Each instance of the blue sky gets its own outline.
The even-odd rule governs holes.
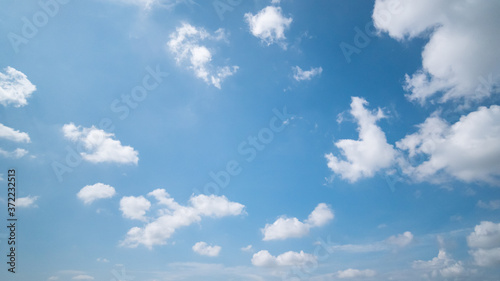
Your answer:
[[[379,0],[373,1],[269,1],[113,0],[91,1],[43,0],[39,1],[2,1],[0,10],[0,185],[7,187],[7,169],[16,168],[17,189],[16,274],[7,271],[7,229],[0,230],[1,280],[316,280],[498,280],[500,260],[500,113],[499,98],[500,68],[499,3],[492,1]],[[0,195],[2,221],[7,220],[7,188]]]

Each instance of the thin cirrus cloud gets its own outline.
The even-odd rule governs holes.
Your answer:
[[[3,106],[7,106],[12,105],[15,107],[20,107],[24,106],[28,104],[27,100],[32,94],[36,90],[36,86],[30,82],[25,74],[11,67],[4,68],[4,73],[0,72],[0,102]]]
[[[244,208],[245,206],[239,203],[229,201],[225,196],[205,195],[202,194],[190,197],[188,206],[179,205],[164,189],[157,189],[147,195],[156,198],[158,207],[165,207],[160,209],[157,216],[148,218],[149,222],[142,227],[133,227],[127,233],[126,237],[121,243],[122,246],[130,247],[134,248],[140,245],[143,245],[150,249],[157,245],[164,245],[177,229],[182,227],[186,227],[196,222],[200,222],[204,217],[220,218],[230,216],[237,216],[245,213]]]
[[[221,250],[221,247],[216,245],[212,246],[208,245],[206,242],[200,241],[202,242],[198,242],[192,246],[192,250],[198,254],[204,256],[213,257],[217,257],[219,254]]]
[[[314,77],[321,75],[322,71],[323,71],[322,67],[317,67],[313,68],[312,66],[310,70],[302,70],[299,66],[296,66],[292,67],[293,74],[293,78],[297,81],[305,81],[310,80]]]
[[[332,171],[350,182],[355,182],[361,178],[373,177],[377,171],[385,168],[389,168],[394,162],[397,153],[393,146],[387,143],[385,134],[380,127],[376,124],[378,120],[386,117],[380,108],[373,112],[367,109],[368,102],[365,99],[357,97],[352,97],[350,114],[354,117],[358,125],[359,140],[347,139],[342,139],[335,142],[335,146],[340,150],[340,156],[336,156],[332,153],[326,154],[327,164]]]
[[[293,20],[292,17],[288,18],[283,15],[281,7],[271,6],[267,6],[256,14],[248,13],[244,15],[245,19],[249,26],[250,32],[268,46],[272,44],[277,44],[281,47],[286,50],[287,46],[285,32],[290,26]]]
[[[176,62],[180,65],[185,65],[194,72],[195,76],[221,90],[221,84],[226,78],[235,74],[239,67],[237,66],[216,66],[212,64],[214,50],[209,48],[206,44],[214,42],[227,41],[227,35],[223,29],[218,29],[213,35],[202,28],[198,28],[184,22],[180,27],[176,28],[176,31],[170,34],[170,39],[167,44],[168,50],[174,55]]]
[[[394,235],[382,241],[378,241],[373,243],[367,244],[356,244],[334,245],[330,247],[330,251],[339,251],[355,253],[379,252],[384,251],[394,250],[399,248],[403,248],[407,246],[412,242],[414,238],[412,233],[408,231],[401,234]]]
[[[90,128],[86,128],[70,123],[64,125],[62,129],[65,137],[70,140],[77,143],[82,144],[86,152],[81,152],[80,154],[84,160],[94,163],[108,163],[131,164],[137,164],[139,159],[138,156],[138,152],[134,150],[134,148],[130,146],[123,146],[120,141],[114,139],[114,134],[106,132],[93,126]]]
[[[406,75],[405,89],[409,92],[407,96],[410,100],[424,103],[442,93],[441,101],[465,99],[466,101],[483,99],[499,92],[498,87],[500,83],[500,52],[500,39],[497,28],[500,24],[498,13],[500,6],[500,1],[487,1],[479,5],[474,1],[461,0],[457,1],[435,0],[427,0],[419,1],[405,0],[397,1],[402,8],[400,13],[393,14],[389,20],[376,16],[394,4],[394,0],[377,0],[373,13],[374,25],[381,31],[398,40],[410,39],[420,36],[429,36],[429,40],[422,53],[422,69],[411,75]]]
[[[317,257],[311,254],[305,253],[302,251],[298,252],[290,251],[284,253],[277,256],[273,256],[266,250],[261,250],[253,255],[251,262],[254,266],[261,267],[273,267],[296,266],[302,266],[308,263],[314,263],[317,261]]]
[[[101,183],[97,183],[93,185],[88,185],[84,187],[77,193],[77,197],[81,200],[87,205],[99,199],[104,199],[113,197],[116,193],[115,189],[111,186]]]
[[[296,218],[290,218],[283,216],[279,218],[272,224],[266,224],[265,227],[260,231],[264,234],[263,241],[278,240],[282,240],[290,238],[299,238],[308,234],[310,229],[314,227],[320,227],[326,224],[330,221],[334,219],[334,212],[324,203],[320,203],[311,213],[306,221],[302,222]]]

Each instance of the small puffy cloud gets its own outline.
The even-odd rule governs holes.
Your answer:
[[[82,144],[86,151],[87,152],[81,152],[80,154],[84,160],[94,163],[106,163],[135,164],[137,165],[139,159],[138,156],[138,152],[134,150],[131,146],[123,146],[120,141],[114,139],[114,134],[108,133],[93,126],[90,128],[83,128],[80,126],[76,126],[72,123],[63,125],[63,132],[65,137],[70,140],[77,143]]]
[[[482,181],[492,184],[499,184],[500,170],[500,125],[500,106],[494,105],[488,107],[481,107],[475,111],[461,117],[459,121],[451,125],[435,114],[426,119],[424,123],[418,125],[418,132],[408,135],[396,143],[397,148],[407,151],[410,157],[425,155],[429,159],[415,166],[403,166],[403,171],[416,181],[431,181],[436,179],[438,175],[442,175],[468,182]]]
[[[246,247],[242,247],[241,250],[245,252],[253,252],[253,246],[251,245],[247,245]]]
[[[367,269],[365,270],[353,269],[350,268],[345,270],[337,272],[337,277],[343,279],[355,278],[372,277],[376,275],[376,272],[373,270]]]
[[[402,234],[395,235],[388,238],[382,241],[378,241],[373,243],[367,244],[356,244],[334,245],[329,248],[333,251],[340,251],[356,253],[377,252],[394,250],[408,246],[412,242],[414,238],[411,232],[407,231]]]
[[[168,193],[161,188],[147,194],[153,197],[158,201],[157,206],[163,208],[159,210],[157,217],[150,218],[150,221],[142,227],[133,227],[127,233],[126,238],[121,242],[121,246],[132,247],[143,245],[151,249],[156,245],[164,245],[169,238],[173,235],[178,228],[185,227],[200,221],[205,217],[219,218],[229,216],[235,216],[244,214],[244,205],[236,202],[229,201],[225,196],[203,195],[192,196],[189,200],[189,204],[185,206],[179,204],[169,197]]]
[[[464,275],[466,271],[461,261],[456,261],[450,257],[444,250],[439,250],[438,256],[428,261],[419,260],[413,262],[413,268],[421,271],[427,276],[435,277],[440,276],[447,278],[455,278]]]
[[[288,48],[287,47],[285,34],[285,30],[289,29],[291,23],[293,19],[291,18],[286,18],[282,13],[282,8],[273,6],[268,6],[261,10],[255,15],[248,13],[245,14],[245,19],[249,26],[251,33],[256,37],[269,46],[274,43],[280,45],[284,49]]]
[[[266,224],[264,228],[261,230],[264,235],[263,241],[276,240],[283,240],[289,238],[297,238],[305,236],[309,233],[310,228],[323,226],[334,218],[333,211],[324,203],[320,203],[313,211],[305,222],[302,222],[296,218],[279,217],[273,224]]]
[[[350,112],[358,124],[359,140],[347,139],[343,139],[336,142],[335,145],[340,151],[341,156],[346,159],[343,160],[332,153],[325,155],[328,162],[328,166],[334,173],[351,182],[355,182],[361,178],[366,177],[371,177],[379,170],[390,167],[394,162],[397,153],[391,144],[387,143],[385,134],[380,127],[376,125],[377,121],[385,117],[380,107],[378,111],[372,112],[365,108],[368,103],[365,99],[357,97],[352,97],[351,108]]]
[[[94,280],[95,278],[91,276],[87,275],[78,275],[73,277],[72,276],[72,280]]]
[[[14,129],[6,126],[0,123],[0,138],[1,138],[16,142],[21,142],[28,143],[30,142],[30,138],[28,134]]]
[[[500,265],[500,223],[495,223],[487,221],[483,221],[478,225],[476,225],[474,231],[467,238],[467,244],[473,249],[469,252],[474,258],[477,265],[482,266],[496,266]]]
[[[221,83],[228,77],[236,73],[239,67],[237,66],[213,66],[212,61],[214,51],[202,43],[206,43],[222,41],[227,41],[224,29],[218,29],[213,35],[202,28],[198,28],[186,23],[185,23],[170,35],[170,39],[167,44],[168,49],[175,57],[177,64],[187,64],[190,69],[194,71],[195,75],[206,82],[207,84],[211,84],[217,88],[221,89]]]
[[[1,148],[0,149],[0,155],[6,158],[12,158],[17,159],[21,158],[27,154],[28,154],[28,151],[24,149],[18,148],[13,151],[6,151]]]
[[[215,257],[218,256],[221,250],[221,247],[216,245],[215,246],[211,246],[209,245],[205,242],[197,242],[192,248],[194,252],[199,253],[197,254],[211,257]]]
[[[30,196],[16,198],[16,207],[20,208],[37,207],[35,203],[37,201],[38,197],[39,196],[34,196],[28,195]]]
[[[120,201],[120,209],[122,213],[125,218],[140,220],[145,221],[147,220],[145,216],[146,212],[150,209],[151,203],[147,199],[142,196],[137,197],[131,196],[123,197]]]
[[[422,53],[422,69],[411,75],[406,75],[405,89],[409,92],[408,98],[422,103],[442,93],[441,101],[456,99],[474,100],[483,99],[499,92],[500,76],[500,52],[500,38],[496,27],[500,25],[500,18],[498,14],[500,10],[500,1],[477,1],[459,0],[455,1],[439,0],[423,0],[419,1],[407,0],[376,0],[373,15],[374,24],[381,32],[387,32],[390,36],[399,40],[415,38],[421,36],[429,36],[429,40]],[[384,16],[375,16],[391,10],[391,6],[397,6],[397,12]]]
[[[107,263],[110,261],[108,259],[104,258],[97,258],[97,262]]]
[[[27,105],[27,100],[36,89],[36,86],[34,85],[28,80],[26,75],[19,71],[11,67],[4,68],[5,73],[0,72],[0,103],[4,106],[12,105],[15,107],[21,107]]]
[[[500,200],[492,200],[488,202],[484,202],[481,200],[479,200],[477,204],[477,206],[484,209],[495,210],[500,209]]]
[[[318,260],[315,255],[304,253],[303,251],[297,252],[289,251],[277,256],[273,256],[266,250],[261,250],[253,255],[251,262],[254,266],[263,267],[271,267],[294,266],[302,266],[308,263],[314,263]]]
[[[322,73],[323,70],[322,67],[312,68],[311,69],[306,71],[302,70],[299,66],[294,66],[296,67],[292,67],[293,74],[293,78],[297,81],[311,80],[313,77],[318,76]]]
[[[93,185],[88,185],[84,187],[77,193],[77,197],[85,203],[83,204],[90,204],[94,201],[100,199],[110,198],[114,196],[116,194],[115,189],[111,186],[105,184],[99,183],[97,183]]]

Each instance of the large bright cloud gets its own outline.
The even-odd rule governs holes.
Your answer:
[[[160,209],[157,216],[148,218],[149,223],[147,223],[142,227],[134,227],[129,230],[125,239],[121,242],[121,246],[136,247],[142,244],[150,249],[156,245],[164,245],[171,236],[178,228],[188,226],[196,222],[200,222],[203,217],[208,217],[219,218],[229,216],[235,216],[243,214],[245,206],[239,203],[229,201],[225,196],[203,195],[192,196],[189,200],[189,204],[186,206],[181,205],[174,201],[164,189],[158,189],[148,194],[153,197],[158,201],[157,206],[159,207],[163,206],[166,208]]]
[[[302,266],[308,263],[314,263],[317,261],[317,257],[311,254],[305,253],[303,251],[297,252],[289,251],[284,253],[277,256],[273,256],[266,250],[262,250],[254,254],[251,261],[254,266],[265,267],[270,267],[293,266]]]
[[[418,126],[418,132],[408,135],[396,144],[398,148],[408,152],[410,158],[422,155],[429,159],[412,167],[404,167],[403,171],[417,181],[430,180],[436,180],[439,173],[443,172],[448,175],[466,182],[482,181],[494,184],[499,182],[500,170],[500,118],[500,106],[494,105],[488,108],[481,106],[478,110],[461,117],[459,121],[451,125],[436,115],[431,116],[423,123]]]
[[[280,7],[272,6],[268,6],[261,10],[255,15],[249,13],[245,14],[245,19],[249,25],[250,31],[253,35],[269,46],[274,43],[280,45],[284,49],[288,48],[287,47],[285,34],[285,30],[287,30],[292,22],[293,18],[287,18],[282,14],[282,10]]]
[[[114,188],[111,186],[105,184],[99,183],[97,183],[93,185],[88,185],[84,187],[77,193],[77,197],[81,200],[86,204],[90,204],[96,200],[101,199],[109,198],[113,197],[116,193]]]
[[[170,39],[167,44],[168,49],[174,56],[178,64],[187,64],[190,69],[194,71],[195,75],[206,82],[207,84],[211,84],[217,88],[221,89],[221,83],[228,77],[236,73],[238,66],[214,66],[212,62],[214,51],[206,45],[202,45],[212,42],[227,41],[227,36],[223,29],[218,29],[213,35],[202,28],[198,28],[184,22],[178,29],[170,35]]]
[[[500,40],[497,27],[500,26],[500,1],[479,1],[459,0],[455,1],[441,0],[400,0],[396,2],[402,7],[400,13],[391,15],[390,21],[374,16],[388,9],[390,5],[394,5],[395,0],[376,0],[373,16],[374,24],[380,30],[399,40],[425,35],[429,34],[430,38],[422,54],[422,68],[412,75],[407,75],[405,88],[409,91],[408,98],[422,103],[438,94],[442,93],[441,101],[463,98],[467,100],[480,99],[487,97],[494,93],[498,93],[498,86],[500,82]]]
[[[500,223],[495,223],[487,221],[483,221],[478,225],[476,225],[474,231],[467,238],[467,243],[472,249],[470,252],[474,259],[477,265],[482,266],[496,266],[500,265]]]
[[[279,217],[273,224],[266,224],[264,228],[261,230],[264,236],[263,241],[276,240],[283,240],[289,238],[296,238],[306,236],[309,232],[310,228],[323,226],[334,218],[334,212],[324,203],[320,203],[313,211],[305,222],[302,222],[296,218]]]
[[[65,137],[70,140],[79,144],[82,144],[84,148],[87,152],[81,152],[80,154],[84,160],[94,163],[99,163],[108,162],[124,164],[137,164],[139,159],[138,156],[138,152],[134,150],[131,146],[123,146],[120,141],[113,138],[114,134],[106,132],[93,126],[90,128],[86,128],[70,123],[63,126],[63,132]]]
[[[375,123],[386,116],[380,108],[374,112],[370,111],[365,107],[368,103],[365,99],[357,97],[352,97],[351,108],[350,112],[358,124],[359,140],[347,139],[341,139],[334,144],[340,151],[341,157],[334,156],[332,152],[324,156],[328,161],[328,167],[335,173],[351,182],[355,182],[362,177],[371,177],[379,170],[390,167],[394,162],[396,156],[396,152],[392,145],[387,143],[385,134],[379,126]],[[345,160],[340,159],[345,157]]]
[[[0,72],[0,103],[4,106],[12,105],[16,107],[19,107],[27,105],[27,100],[36,89],[36,86],[30,82],[25,74],[11,67],[4,68],[5,73]]]

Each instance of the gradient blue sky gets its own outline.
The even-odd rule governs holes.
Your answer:
[[[0,218],[6,223],[7,169],[17,169],[18,262],[16,275],[6,272],[7,229],[0,229],[0,275],[2,280],[137,280],[498,280],[500,273],[500,115],[499,98],[500,68],[499,3],[495,1],[376,0],[336,1],[256,0],[252,1],[128,0],[70,1],[65,0],[17,1],[8,0],[0,2],[0,182],[2,186]]]

